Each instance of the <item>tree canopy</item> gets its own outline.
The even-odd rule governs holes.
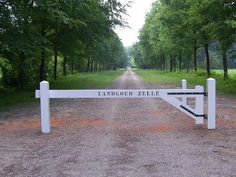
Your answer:
[[[211,73],[210,70],[211,66],[214,62],[213,54],[209,51],[209,47],[221,53],[222,66],[224,70],[224,78],[228,77],[228,57],[227,55],[232,49],[235,50],[236,33],[236,28],[235,24],[236,20],[236,4],[234,0],[185,0],[181,1],[177,0],[159,0],[152,4],[152,8],[151,12],[147,14],[145,23],[140,32],[139,38],[139,42],[133,46],[134,54],[134,58],[138,66],[144,68],[155,68],[164,69],[168,68],[172,71],[176,71],[177,67],[181,71],[184,67],[188,70],[191,68],[197,70],[201,61],[196,57],[200,54],[205,53],[205,61],[203,62],[206,67],[207,74],[209,77]]]
[[[73,73],[76,71],[93,71],[98,70],[113,69],[124,66],[126,62],[126,58],[123,46],[118,36],[113,30],[115,26],[127,26],[126,22],[123,20],[122,15],[126,14],[126,10],[130,3],[123,4],[116,0],[80,0],[21,0],[17,1],[13,0],[1,0],[0,3],[0,65],[1,81],[7,86],[11,86],[19,88],[25,88],[29,84],[35,83],[39,81],[52,78],[57,79],[59,73],[65,76],[69,72]]]

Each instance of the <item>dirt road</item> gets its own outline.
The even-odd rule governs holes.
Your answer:
[[[40,133],[40,120],[39,105],[26,108],[18,108],[5,112],[0,112],[0,176],[8,177],[11,176],[23,177],[30,176],[45,177],[49,176],[62,177],[78,176],[85,177],[160,177],[168,176],[185,177],[196,177],[200,176],[207,177],[233,177],[236,173],[236,99],[220,96],[217,100],[217,130],[207,130],[206,125],[196,126],[193,120],[169,105],[160,99],[81,99],[53,100],[51,104],[52,129],[52,133],[48,135],[44,135]],[[147,85],[136,75],[131,71],[127,71],[118,79],[117,79],[111,88],[161,88],[157,85]]]

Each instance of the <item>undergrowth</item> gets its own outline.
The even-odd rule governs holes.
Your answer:
[[[206,86],[206,82],[207,78],[206,73],[204,70],[199,70],[196,72],[192,71],[187,73],[188,72],[172,72],[153,70],[144,70],[139,69],[134,71],[143,78],[146,82],[155,84],[170,85],[179,85],[180,87],[181,81],[182,79],[186,79],[189,86],[201,85]],[[236,79],[235,70],[230,70],[229,75],[229,79],[225,80],[224,79],[222,75],[222,72],[217,70],[218,71],[212,71],[211,73],[211,77],[216,79],[217,87],[217,91],[221,93],[232,95],[236,95]]]
[[[80,73],[76,75],[69,75],[65,78],[59,78],[58,80],[54,81],[49,81],[50,89],[93,89],[104,88],[112,84],[113,81],[120,75],[125,71],[119,70],[116,71],[106,71],[102,72],[86,73]],[[10,88],[6,88],[0,87],[0,111],[4,110],[9,109],[13,106],[17,105],[18,106],[23,106],[36,103],[40,101],[39,100],[35,98],[35,91],[40,86],[31,86],[33,87],[29,90],[18,90]]]

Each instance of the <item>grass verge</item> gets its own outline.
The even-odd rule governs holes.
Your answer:
[[[207,79],[205,71],[200,70],[196,72],[188,72],[190,73],[182,72],[171,72],[152,70],[144,70],[139,69],[134,71],[143,78],[146,82],[154,84],[171,85],[180,85],[182,79],[186,79],[188,83],[189,86],[201,85],[206,86],[206,79]],[[233,71],[230,71],[230,77],[228,80],[224,80],[221,71],[213,71],[212,74],[212,78],[215,78],[217,83],[217,90],[218,92],[230,95],[236,95],[236,80],[235,71],[231,70]]]
[[[123,73],[123,71],[119,70],[115,71],[98,72],[92,73],[81,73],[78,75],[69,75],[65,78],[60,78],[56,81],[49,81],[50,83],[50,89],[95,89],[104,88],[112,84],[112,83],[117,77]],[[11,89],[10,90],[4,89],[0,89],[0,111],[4,110],[9,109],[13,106],[24,106],[37,103],[39,100],[35,98],[35,92],[34,90],[30,91],[19,91]],[[35,90],[37,89],[36,87]]]

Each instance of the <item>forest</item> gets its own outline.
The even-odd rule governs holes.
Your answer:
[[[48,79],[55,80],[59,77],[64,77],[68,74],[73,74],[79,72],[90,72],[104,70],[114,70],[118,67],[123,67],[127,60],[125,51],[122,43],[113,29],[117,26],[124,27],[128,25],[123,19],[122,15],[127,14],[126,9],[130,4],[123,4],[116,0],[23,0],[0,0],[0,53],[0,88],[9,87],[20,89],[27,89],[35,85],[40,81]]]
[[[187,71],[192,70],[196,71],[200,68],[205,70],[208,77],[211,76],[211,69],[222,69],[224,74],[224,78],[228,79],[228,68],[236,68],[236,5],[235,0],[159,0],[152,4],[151,12],[146,15],[146,20],[144,26],[140,31],[139,42],[133,45],[129,50],[133,58],[135,65],[144,69],[152,69],[169,70],[170,72],[181,71],[184,69]]]

